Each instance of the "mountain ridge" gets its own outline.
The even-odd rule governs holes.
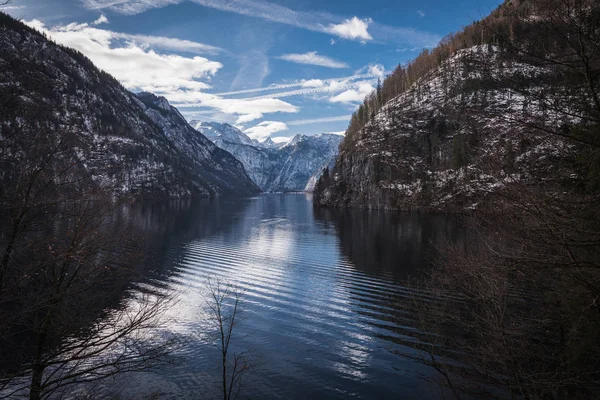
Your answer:
[[[3,137],[11,137],[14,153],[4,153],[6,168],[2,174],[2,179],[11,179],[27,168],[27,158],[13,158],[19,152],[27,154],[28,148],[17,135],[36,134],[43,135],[49,139],[64,137],[67,131],[73,133],[64,162],[78,162],[80,173],[88,174],[97,185],[108,188],[117,195],[132,195],[136,197],[209,197],[221,195],[252,195],[261,191],[247,175],[239,162],[193,129],[178,111],[163,98],[147,93],[135,94],[127,90],[113,77],[95,67],[89,59],[77,51],[57,44],[49,40],[42,34],[5,14],[0,13],[0,48],[0,82],[2,86],[3,113],[0,117]]]
[[[317,180],[324,168],[330,165],[335,158],[342,136],[324,133],[313,135],[303,135],[297,134],[287,142],[277,144],[268,138],[262,142],[250,138],[240,130],[228,124],[210,122],[192,121],[189,123],[217,145],[230,153],[243,164],[248,174],[261,189],[266,192],[285,192],[312,191]]]

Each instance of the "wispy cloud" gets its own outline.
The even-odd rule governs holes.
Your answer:
[[[323,93],[337,93],[346,90],[360,87],[369,84],[374,83],[374,79],[371,80],[351,82],[345,81],[332,81],[327,84],[319,86],[314,85],[299,89],[279,92],[271,93],[261,96],[252,97],[251,99],[280,98],[304,95],[309,95]]]
[[[0,10],[5,11],[9,11],[25,9],[27,7],[23,5],[11,5],[7,4],[9,5],[0,5]]]
[[[232,48],[237,50],[234,53],[237,59],[239,67],[235,76],[230,82],[229,90],[241,90],[262,85],[264,79],[271,73],[270,64],[269,51],[276,37],[272,27],[267,26],[260,29],[256,29],[254,24],[246,22],[242,22],[232,29],[233,39]]]
[[[128,89],[148,91],[164,96],[170,101],[181,107],[208,108],[221,113],[231,115],[234,119],[244,115],[246,121],[254,120],[257,115],[282,112],[293,113],[300,111],[296,106],[278,99],[226,99],[220,96],[203,92],[210,87],[208,81],[222,68],[222,64],[200,56],[188,57],[175,54],[159,54],[147,46],[167,48],[173,50],[204,48],[203,44],[170,38],[125,34],[97,28],[84,23],[79,25],[75,23],[48,28],[38,19],[26,23],[45,33],[58,43],[77,49],[90,58],[95,65],[113,75]]]
[[[348,65],[345,63],[326,56],[320,55],[315,51],[302,54],[293,53],[291,54],[285,54],[276,58],[288,61],[301,64],[305,64],[337,69],[344,68],[348,68]]]
[[[341,116],[329,117],[310,119],[288,121],[286,125],[292,126],[296,126],[314,124],[318,124],[332,122],[349,121],[352,115],[343,115]]]
[[[325,33],[350,40],[367,41],[372,39],[376,41],[391,42],[407,47],[434,47],[442,37],[410,28],[394,27],[377,23],[371,19],[347,18],[324,12],[297,11],[275,3],[263,0],[79,0],[89,9],[109,9],[115,12],[128,15],[138,14],[151,9],[158,8],[187,1],[222,11],[234,13],[292,26],[312,31]]]
[[[266,53],[260,49],[253,49],[241,54],[238,58],[240,63],[240,67],[235,77],[230,84],[232,89],[244,87],[248,87],[250,85],[261,85],[263,81],[270,71],[269,66],[269,59]]]
[[[376,78],[379,76],[369,73],[360,73],[353,75],[344,77],[325,79],[320,79],[300,80],[293,83],[275,84],[264,87],[234,91],[215,93],[215,95],[224,96],[232,96],[250,94],[283,90],[298,87],[306,88],[315,87],[321,87],[333,83],[354,81],[364,79]],[[363,72],[367,71],[368,66],[362,69]]]
[[[426,14],[425,13],[423,10],[417,10],[417,14],[422,18],[423,16],[424,18]]]
[[[158,36],[138,35],[113,32],[115,38],[123,39],[128,41],[132,41],[146,46],[150,46],[156,49],[160,49],[200,54],[207,54],[212,55],[224,52],[224,50],[218,47],[188,40]]]

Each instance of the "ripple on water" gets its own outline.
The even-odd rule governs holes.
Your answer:
[[[182,238],[163,250],[170,255],[161,260],[162,277],[147,282],[160,290],[178,294],[178,304],[169,311],[172,332],[185,340],[180,355],[182,363],[156,374],[141,374],[132,378],[148,383],[149,390],[158,390],[165,399],[218,398],[218,355],[205,332],[208,328],[202,297],[207,279],[220,279],[243,289],[244,320],[236,327],[232,346],[234,351],[251,351],[260,361],[243,388],[244,398],[316,399],[356,397],[365,399],[435,397],[417,378],[405,371],[424,372],[419,364],[393,353],[403,352],[407,343],[419,341],[413,315],[403,306],[414,293],[401,284],[408,272],[420,267],[427,252],[432,238],[409,236],[423,234],[423,229],[406,229],[407,236],[382,234],[382,229],[397,229],[383,225],[380,217],[373,231],[368,225],[369,216],[360,216],[364,229],[358,232],[352,226],[352,215],[342,216],[350,221],[324,220],[316,218],[308,199],[297,195],[269,195],[238,203],[232,202],[219,205],[218,212],[191,210],[185,225],[194,227],[212,224],[214,230],[200,234],[193,229],[173,236]],[[411,227],[432,223],[426,216],[412,217],[403,222],[402,218],[389,221],[390,225],[408,223]],[[380,260],[382,251],[392,254],[385,265],[371,265],[369,260]],[[375,234],[380,243],[375,251],[370,244]]]

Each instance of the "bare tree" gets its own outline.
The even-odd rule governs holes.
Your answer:
[[[69,128],[69,121],[59,128],[45,118],[54,109],[22,103],[22,88],[5,85],[0,92],[0,115],[4,116],[0,129],[0,216],[3,222],[0,232],[0,398],[27,396],[33,400],[43,399],[60,392],[69,386],[100,380],[123,372],[144,370],[159,365],[171,353],[173,342],[168,338],[155,338],[152,333],[162,323],[160,318],[170,299],[165,297],[128,291],[128,285],[135,278],[140,256],[140,234],[118,219],[119,210],[127,205],[128,198],[116,198],[114,188],[99,183],[85,167],[88,160],[76,155],[77,132]]]
[[[87,198],[74,190],[79,199],[72,199],[63,191],[51,192],[54,196],[43,195],[30,188],[38,186],[29,180],[23,180],[29,194],[18,206],[17,212],[7,213],[13,217],[6,244],[3,248],[3,282],[0,302],[4,325],[0,337],[3,349],[13,356],[11,369],[16,368],[16,373],[3,377],[4,394],[9,397],[26,389],[31,400],[42,399],[60,390],[65,386],[98,380],[119,373],[149,368],[170,353],[171,345],[170,340],[153,338],[152,331],[160,326],[160,317],[168,303],[167,297],[146,295],[130,300],[125,292],[128,282],[135,277],[136,255],[133,233],[127,227],[116,224],[114,207],[121,207],[100,191],[93,191],[93,197]],[[32,176],[56,179],[57,175],[35,170]],[[124,302],[115,309],[110,302],[126,294]],[[41,196],[45,201],[28,201],[32,194]],[[29,374],[30,380],[25,384],[21,373]],[[42,185],[44,192],[49,185],[46,180]]]
[[[552,163],[548,163],[543,181],[532,179],[513,179],[513,172],[522,177],[534,175],[530,170],[540,165],[523,164],[510,172],[500,153],[490,160],[490,171],[504,187],[487,200],[466,224],[474,239],[470,246],[447,245],[441,248],[437,268],[423,288],[430,295],[415,299],[415,310],[421,318],[423,342],[437,344],[424,350],[423,362],[441,371],[448,387],[456,388],[479,397],[504,395],[513,398],[593,398],[600,388],[600,337],[600,189],[598,178],[600,107],[597,99],[600,87],[600,10],[595,2],[584,0],[534,0],[509,4],[482,25],[499,46],[496,62],[489,57],[474,68],[498,69],[497,60],[535,66],[546,73],[542,82],[531,83],[509,76],[492,86],[521,94],[533,107],[527,111],[494,115],[509,122],[510,126],[543,144]],[[481,117],[487,117],[484,111],[473,109]]]
[[[206,286],[208,293],[205,299],[207,312],[216,332],[216,344],[221,356],[222,392],[224,400],[235,400],[239,395],[246,373],[254,367],[249,352],[234,353],[231,358],[230,347],[234,329],[241,320],[241,302],[244,292],[239,288],[219,280],[208,279]]]

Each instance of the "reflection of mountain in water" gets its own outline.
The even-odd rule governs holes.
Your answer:
[[[405,279],[416,274],[424,268],[428,268],[435,252],[436,246],[440,244],[442,240],[447,239],[453,242],[461,240],[464,234],[457,221],[447,216],[376,211],[348,210],[314,208],[314,215],[316,220],[334,227],[340,240],[340,244],[343,254],[351,260],[356,267],[370,274],[380,275],[397,281]]]
[[[253,199],[245,198],[222,198],[217,200],[206,199],[161,201],[141,203],[136,203],[122,210],[121,214],[139,235],[142,241],[140,245],[144,254],[142,271],[151,271],[150,278],[157,278],[163,275],[168,276],[172,265],[180,255],[182,247],[193,240],[198,240],[215,235],[232,228],[244,215]]]
[[[146,234],[144,239],[146,287],[177,296],[177,304],[167,311],[167,332],[186,344],[179,365],[147,375],[130,375],[112,383],[108,390],[117,389],[135,399],[158,392],[161,399],[196,399],[200,392],[208,398],[217,398],[219,387],[215,383],[217,354],[206,338],[210,328],[202,309],[206,278],[219,279],[245,289],[244,306],[247,318],[236,328],[235,351],[253,350],[265,361],[244,387],[244,397],[266,399],[344,399],[351,396],[366,399],[394,398],[401,392],[409,398],[431,398],[416,377],[401,370],[426,375],[432,372],[412,359],[398,356],[407,352],[413,354],[426,337],[419,331],[418,316],[409,308],[415,292],[405,284],[407,277],[426,267],[435,243],[446,237],[456,240],[461,235],[450,217],[377,212],[314,210],[307,195],[264,195],[249,199],[218,199],[214,201],[182,201],[136,204],[126,210],[129,223]]]

